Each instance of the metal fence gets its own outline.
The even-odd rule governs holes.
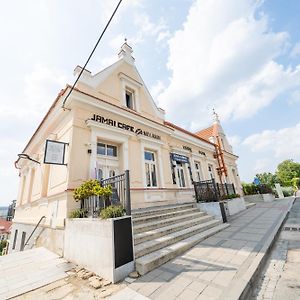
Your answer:
[[[81,201],[81,209],[86,210],[89,217],[98,217],[100,210],[108,206],[115,205],[122,205],[125,210],[127,215],[131,215],[130,187],[129,170],[126,170],[124,174],[119,175],[105,179],[100,181],[100,185],[104,187],[111,186],[112,192],[112,196],[92,196],[88,198]]]
[[[198,182],[194,182],[195,195],[196,197],[197,202],[215,202],[229,195],[235,194],[235,189],[234,184],[226,184],[216,183],[214,179],[203,181]]]

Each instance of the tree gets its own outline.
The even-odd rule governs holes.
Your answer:
[[[266,172],[262,173],[256,174],[256,176],[260,181],[261,184],[264,184],[268,186],[269,187],[273,187],[278,181],[278,180],[277,176],[269,172]]]
[[[277,167],[276,175],[280,182],[283,186],[291,186],[292,184],[292,179],[295,178],[299,178],[300,176],[300,163],[297,163],[292,160],[291,158],[280,163]]]

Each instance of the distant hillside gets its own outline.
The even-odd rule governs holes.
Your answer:
[[[0,207],[0,218],[6,217],[4,218],[6,218],[8,210],[8,207]]]

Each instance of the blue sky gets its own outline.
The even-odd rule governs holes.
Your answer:
[[[284,159],[291,158],[300,161],[300,5],[298,0],[283,1],[279,0],[164,0],[124,0],[121,7],[88,66],[92,72],[97,72],[116,60],[118,51],[125,37],[133,48],[137,66],[157,104],[166,110],[168,120],[193,131],[210,125],[212,108],[216,109],[235,152],[240,156],[239,169],[241,180],[251,181],[256,172],[275,170],[277,164]],[[5,204],[16,198],[18,186],[18,174],[12,164],[23,148],[61,88],[74,81],[73,72],[76,65],[83,65],[117,1],[113,0],[59,0],[29,1],[13,0],[2,3],[0,14],[0,26],[2,69],[0,76],[2,84],[0,107],[0,205]]]

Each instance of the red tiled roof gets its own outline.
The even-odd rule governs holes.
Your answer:
[[[10,230],[12,223],[11,221],[7,221],[4,219],[0,219],[0,233],[10,233]]]
[[[195,133],[197,136],[202,138],[208,141],[209,141],[210,136],[211,137],[216,137],[218,134],[218,128],[217,124],[215,124],[209,127],[199,131]]]

